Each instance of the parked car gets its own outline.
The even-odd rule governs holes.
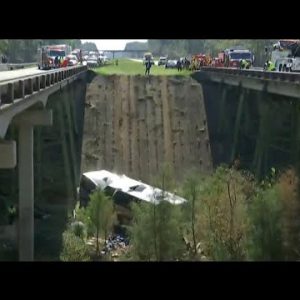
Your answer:
[[[168,60],[165,65],[165,68],[177,68],[177,60]]]
[[[95,56],[89,56],[87,60],[87,66],[90,67],[97,67],[98,65],[98,58]]]
[[[67,55],[68,62],[68,66],[74,66],[78,64],[78,60],[76,55],[69,54],[71,55]]]
[[[166,65],[167,61],[167,57],[160,57],[158,62],[158,66],[162,65]]]

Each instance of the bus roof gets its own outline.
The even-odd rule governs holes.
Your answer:
[[[157,204],[162,198],[162,190],[141,182],[128,177],[125,175],[120,175],[104,170],[99,170],[101,171],[96,171],[84,173],[83,175],[93,181],[96,185],[102,189],[108,186],[114,189],[122,192],[133,197],[147,202],[151,202]],[[186,199],[180,197],[174,194],[165,191],[163,199],[173,204],[180,204],[186,202]]]

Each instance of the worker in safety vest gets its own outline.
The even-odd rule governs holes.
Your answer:
[[[268,60],[265,64],[265,65],[264,69],[268,71],[275,71],[276,69],[275,64],[270,60]]]
[[[272,61],[268,61],[268,65],[267,70],[270,71],[275,71],[276,69],[275,65]]]
[[[251,64],[251,63],[244,59],[243,58],[240,62],[240,69],[249,69]]]

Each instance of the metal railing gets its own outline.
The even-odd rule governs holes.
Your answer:
[[[18,69],[22,69],[30,66],[34,66],[37,65],[37,62],[33,62],[29,63],[4,63],[6,64],[0,63],[0,72],[2,69],[2,71]]]
[[[44,73],[40,74],[28,75],[25,77],[21,77],[10,80],[6,80],[0,83],[0,109],[2,104],[9,104],[13,103],[16,99],[24,99],[28,96],[51,87],[61,82],[87,70],[87,66],[77,66],[75,67],[69,67],[62,69],[58,69]]]
[[[202,67],[200,71],[220,73],[247,77],[251,78],[251,77],[263,79],[276,80],[284,81],[293,82],[297,83],[300,82],[300,73],[288,72],[282,72],[257,70],[245,70],[230,68],[225,68],[217,67],[219,68],[209,67]]]

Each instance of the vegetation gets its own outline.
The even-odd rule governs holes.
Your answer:
[[[60,258],[63,261],[89,261],[90,257],[88,253],[88,249],[86,244],[84,240],[81,238],[75,235],[73,231],[69,230],[68,230],[63,233],[63,249]]]
[[[222,50],[228,48],[236,46],[241,46],[249,49],[253,51],[255,55],[257,65],[262,65],[265,59],[265,55],[264,48],[274,42],[276,40],[243,40],[239,39],[225,40],[174,40],[163,39],[165,40],[149,40],[148,42],[149,50],[153,52],[153,54],[159,56],[163,56],[167,55],[171,58],[174,57],[175,59],[180,57],[194,54],[199,53],[206,53],[215,56]]]
[[[76,207],[76,221],[71,224],[63,236],[63,250],[61,256],[61,260],[72,260],[78,257],[72,251],[79,251],[79,255],[85,258],[88,254],[90,259],[92,254],[88,251],[87,244],[88,238],[96,237],[96,258],[100,256],[100,240],[101,236],[106,242],[108,235],[112,232],[112,228],[115,221],[115,214],[112,199],[104,194],[102,190],[97,190],[90,195],[90,200],[88,206],[85,208]],[[86,247],[82,247],[84,243]]]
[[[131,43],[127,43],[124,50],[126,51],[127,50],[147,50],[148,48],[148,43],[146,42],[147,43],[137,42],[129,42]]]
[[[247,172],[221,166],[211,176],[203,177],[195,174],[187,178],[182,187],[181,193],[188,200],[187,204],[180,207],[172,206],[163,201],[158,205],[133,205],[134,220],[131,232],[133,248],[131,254],[134,259],[149,260],[179,259],[208,260],[292,260],[299,259],[299,244],[300,222],[298,221],[299,207],[298,178],[294,170],[288,170],[279,176],[272,167],[271,174],[261,182],[257,182],[252,175]],[[183,237],[188,247],[187,251],[183,249],[180,237]],[[169,247],[159,247],[161,240]]]
[[[111,198],[106,196],[101,190],[96,190],[90,197],[90,201],[87,208],[86,213],[87,218],[86,221],[87,225],[92,233],[96,236],[96,254],[99,255],[100,245],[99,240],[101,234],[104,238],[105,241],[111,231],[114,221],[114,210],[113,203]]]
[[[193,174],[187,177],[181,187],[175,184],[171,170],[166,168],[156,179],[155,185],[162,189],[162,200],[155,203],[132,203],[132,210],[133,219],[129,227],[130,245],[129,250],[122,256],[123,260],[161,261],[188,260],[214,260],[218,261],[261,260],[298,260],[300,256],[300,246],[299,235],[300,231],[299,212],[299,181],[294,168],[278,174],[273,167],[269,175],[261,182],[257,182],[250,173],[221,165],[211,176],[204,177],[198,174]],[[86,260],[90,258],[85,243],[87,235],[86,228],[80,221],[84,220],[90,230],[90,235],[107,238],[107,233],[111,230],[114,217],[112,201],[101,192],[97,190],[91,197],[90,203],[86,209],[78,209],[77,222],[66,231],[63,236],[63,250],[61,256],[61,260]],[[174,192],[176,185],[180,194],[187,199],[187,203],[180,205],[174,205],[164,200],[166,191]],[[99,254],[99,242],[97,242],[97,254]]]
[[[48,39],[50,40],[40,39],[6,39],[0,40],[0,55],[6,55],[8,59],[8,62],[12,63],[35,62],[36,60],[37,50],[41,45],[62,44],[67,44],[75,48],[79,48],[81,45],[81,41],[77,39],[78,40],[60,39]]]
[[[87,51],[97,51],[97,47],[95,43],[90,42],[86,42],[81,45],[81,49]]]
[[[144,203],[132,205],[133,211],[133,223],[131,231],[131,241],[133,249],[133,254],[136,259],[149,261],[153,260],[157,261],[178,260],[182,257],[185,249],[181,234],[183,223],[182,213],[179,207],[172,204],[164,200],[166,196],[164,192],[172,186],[172,178],[168,170],[164,170],[160,176],[158,181],[163,192],[162,200],[158,204]]]
[[[145,67],[142,63],[142,62],[133,61],[128,59],[119,59],[118,61],[118,65],[116,65],[115,60],[110,64],[101,67],[94,70],[99,74],[104,75],[110,75],[114,74],[123,75],[145,75]],[[156,65],[151,67],[150,75],[173,75],[186,76],[190,74],[192,72],[185,70],[180,71],[179,73],[177,69],[165,69],[164,66],[158,66]]]

